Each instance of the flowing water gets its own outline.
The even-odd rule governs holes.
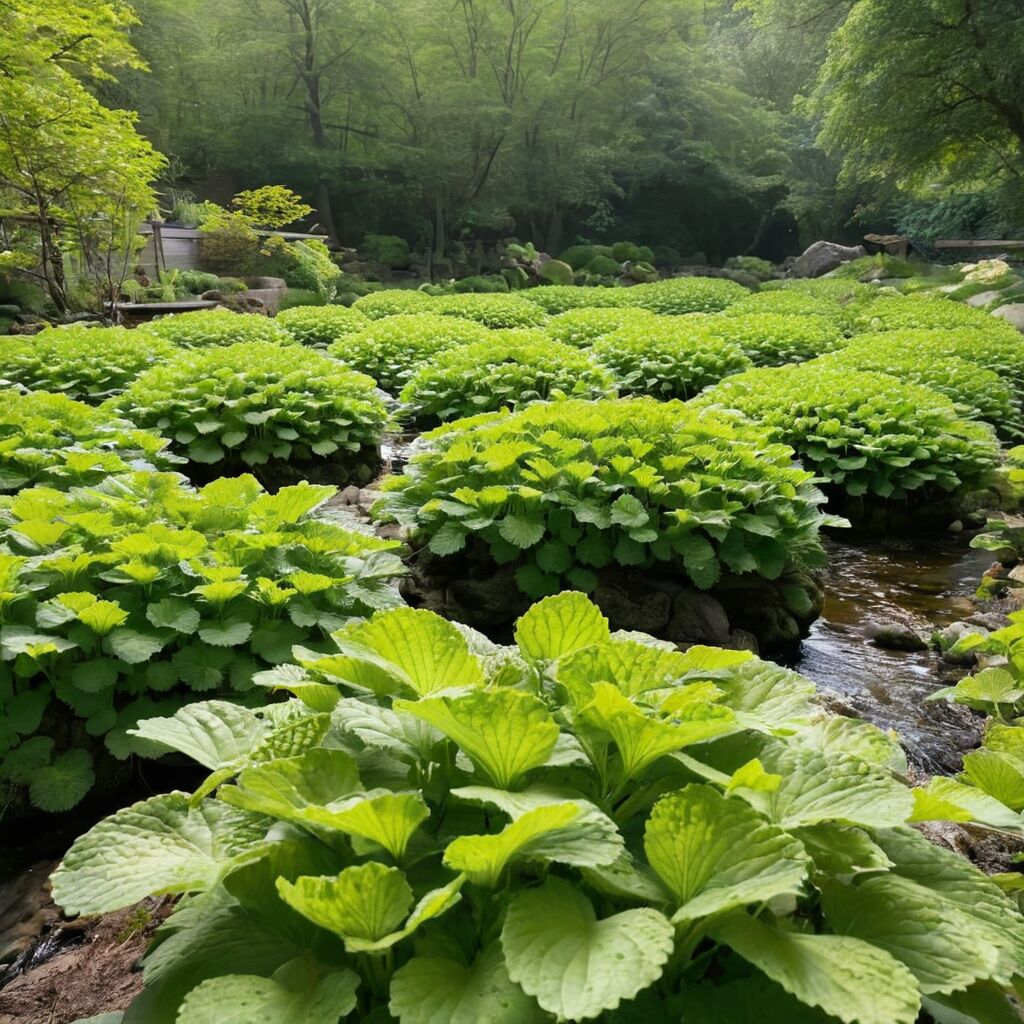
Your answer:
[[[949,534],[916,538],[878,536],[862,537],[845,532],[840,538],[828,540],[830,558],[824,610],[791,666],[838,696],[837,707],[899,732],[912,762],[930,772],[959,770],[959,752],[977,744],[977,725],[968,711],[939,702],[927,703],[924,698],[938,687],[938,656],[931,651],[903,652],[884,650],[873,645],[865,636],[865,628],[870,622],[901,623],[928,637],[932,631],[976,613],[969,598],[992,559],[991,553],[970,548],[965,536]]]

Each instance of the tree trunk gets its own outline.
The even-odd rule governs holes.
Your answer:
[[[51,223],[46,206],[41,202],[38,207],[41,256],[41,266],[48,285],[51,299],[61,316],[67,312],[67,294],[63,255],[51,229]]]
[[[445,219],[443,201],[441,194],[437,193],[435,203],[434,253],[435,260],[443,260],[445,255]]]
[[[563,208],[559,205],[555,205],[552,211],[548,226],[547,235],[545,241],[545,250],[554,257],[561,251],[564,222]]]

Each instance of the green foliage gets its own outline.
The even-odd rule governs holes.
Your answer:
[[[167,451],[168,441],[154,433],[139,429],[107,412],[95,409],[63,396],[40,391],[23,395],[12,390],[7,393],[0,409],[0,491],[13,491],[36,484],[62,490],[75,486],[99,483],[108,476],[144,466],[168,469],[180,461]]]
[[[580,595],[564,593],[535,605],[517,623],[514,646],[501,648],[424,610],[394,609],[337,631],[335,653],[297,652],[300,666],[265,674],[259,682],[299,695],[265,714],[225,721],[218,701],[144,723],[137,732],[193,757],[214,772],[193,798],[182,792],[156,796],[115,813],[76,842],[53,877],[54,900],[69,914],[109,912],[153,894],[193,894],[179,902],[144,961],[145,986],[127,1017],[224,1024],[260,1019],[331,1023],[395,1018],[401,1024],[543,1024],[556,1021],[659,1019],[716,1005],[715,1020],[759,1019],[877,1024],[915,1024],[924,999],[969,999],[978,988],[1008,1019],[1010,980],[1020,969],[1024,922],[1013,901],[971,864],[906,827],[915,799],[898,777],[906,765],[896,741],[867,723],[824,717],[808,680],[741,652],[699,648],[680,654],[642,636],[613,635],[597,608]],[[310,733],[300,745],[282,734],[306,725]]]
[[[171,343],[145,332],[113,328],[68,326],[44,331],[30,338],[13,340],[0,347],[0,380],[30,389],[50,391],[96,404],[122,390],[146,368],[173,355],[177,351]]]
[[[295,340],[290,333],[272,319],[256,314],[238,314],[225,309],[207,309],[178,314],[170,314],[149,322],[138,329],[152,334],[182,348],[201,349],[228,346],[243,342],[271,342],[283,345],[295,344]]]
[[[619,287],[597,288],[563,285],[548,285],[530,290],[529,299],[550,314],[557,314],[571,310],[595,307],[600,308],[629,306],[632,289]]]
[[[575,271],[581,270],[593,259],[596,254],[595,247],[588,244],[578,244],[569,247],[560,253],[558,259],[563,262],[567,263]]]
[[[263,240],[260,253],[265,261],[256,272],[265,275],[282,277],[289,288],[314,291],[329,301],[335,297],[340,287],[342,273],[330,256],[330,252],[324,243],[316,239],[288,242],[276,236],[271,236]]]
[[[438,555],[452,555],[468,547],[481,550],[498,562],[517,562],[520,589],[534,597],[567,586],[590,591],[597,581],[596,571],[614,563],[647,567],[664,562],[705,590],[715,584],[724,569],[776,578],[790,564],[816,564],[821,556],[817,530],[826,519],[817,508],[823,499],[805,472],[791,466],[792,451],[784,445],[768,443],[762,431],[675,403],[636,399],[587,402],[573,400],[529,407],[512,415],[490,414],[442,427],[426,436],[430,446],[413,457],[404,476],[391,478],[375,511],[414,529],[417,540]]]
[[[506,293],[510,290],[509,284],[502,275],[477,275],[456,280],[452,286],[452,291],[457,294],[472,293]]]
[[[971,419],[979,419],[990,423],[1002,438],[1024,438],[1024,412],[1010,382],[994,371],[967,359],[943,354],[941,345],[930,346],[927,338],[922,346],[910,346],[890,340],[891,333],[903,335],[909,332],[889,332],[881,334],[860,336],[852,345],[825,358],[828,365],[862,371],[870,371],[888,374],[906,383],[924,386],[949,398],[956,407],[958,415]]]
[[[765,281],[771,279],[775,272],[775,266],[768,260],[753,256],[743,255],[730,257],[726,260],[725,267],[732,269],[741,270],[747,273],[752,274],[760,280]]]
[[[492,329],[520,328],[538,326],[546,320],[545,310],[524,296],[513,294],[467,294],[439,297],[432,302],[431,311],[448,316],[454,316],[472,320]]]
[[[378,319],[359,332],[347,336],[330,346],[330,354],[354,370],[368,374],[384,390],[397,395],[416,369],[434,356],[449,349],[474,342],[481,342],[492,336],[485,326],[472,321],[430,312],[391,315]],[[352,311],[364,311],[365,307],[357,302]]]
[[[368,233],[363,239],[360,248],[369,258],[388,267],[396,269],[408,267],[410,263],[410,247],[406,240],[397,236]]]
[[[780,366],[790,363],[802,362],[833,351],[845,343],[841,330],[837,325],[822,317],[782,313],[754,311],[744,314],[732,314],[731,310],[720,315],[703,318],[701,328],[740,348],[756,366]]]
[[[189,294],[198,295],[220,287],[221,279],[215,274],[193,269],[180,270],[178,277],[178,281],[185,292]]]
[[[625,301],[660,314],[674,315],[691,313],[720,311],[748,296],[750,292],[741,285],[726,279],[699,277],[679,277],[647,284],[641,284],[627,290]]]
[[[294,223],[313,212],[313,208],[304,202],[301,197],[290,189],[280,185],[267,185],[259,188],[238,193],[232,200],[232,205],[253,227],[269,229],[278,229]]]
[[[549,260],[541,264],[538,274],[541,280],[550,284],[570,287],[573,283],[573,268],[568,264],[559,260]]]
[[[106,407],[141,425],[154,427],[172,439],[172,448],[193,463],[236,472],[274,460],[307,462],[322,459],[357,461],[369,449],[375,449],[389,417],[369,378],[349,370],[321,353],[298,346],[282,346],[266,342],[245,342],[230,346],[184,352],[143,374],[119,397],[111,400]]]
[[[401,401],[418,422],[437,422],[569,395],[580,398],[606,397],[615,393],[615,378],[588,354],[570,346],[554,342],[540,330],[509,330],[492,333],[488,339],[440,352],[416,371],[402,390]]]
[[[366,316],[374,320],[400,314],[423,312],[433,309],[431,296],[421,291],[406,289],[386,289],[361,296],[352,305]]]
[[[133,748],[127,731],[141,718],[174,711],[201,694],[237,697],[253,687],[253,674],[288,660],[292,644],[320,640],[352,616],[395,605],[398,599],[388,584],[402,569],[393,544],[309,516],[335,489],[301,484],[268,496],[251,476],[217,480],[198,492],[186,486],[178,475],[142,472],[108,477],[94,489],[80,488],[64,493],[43,486],[22,491],[0,509],[4,554],[0,554],[3,622],[0,638],[0,778],[30,786],[32,802],[46,810],[67,810],[90,789],[93,774],[89,749],[104,741],[108,752],[123,759]],[[226,723],[246,722],[250,740],[283,718],[219,704],[218,717]],[[195,734],[207,723],[186,718]]]
[[[366,328],[371,321],[357,309],[334,305],[323,306],[297,306],[281,312],[276,319],[276,323],[285,328],[297,341],[307,346],[326,347],[339,340]]]
[[[583,269],[586,274],[598,277],[613,277],[618,275],[621,269],[620,262],[609,256],[601,255],[595,255],[585,266]]]
[[[879,299],[858,316],[857,323],[861,331],[887,331],[909,329],[956,330],[972,329],[1019,339],[1019,332],[1009,324],[985,312],[954,301],[922,295],[899,297],[894,295]]]
[[[962,420],[950,399],[922,386],[904,383],[884,374],[857,371],[817,362],[797,366],[755,370],[726,379],[696,401],[699,408],[737,409],[765,429],[772,439],[793,446],[808,466],[819,476],[852,497],[923,500],[983,484],[1000,459],[993,431],[987,424]]]
[[[832,278],[865,280],[869,277],[898,278],[912,278],[920,272],[920,265],[909,260],[882,253],[861,257],[844,263],[830,274]]]
[[[820,317],[847,331],[852,328],[852,317],[839,300],[825,295],[788,289],[766,290],[762,289],[731,305],[723,311],[722,316],[746,316],[752,314],[777,314]]]
[[[583,348],[621,328],[638,328],[642,325],[656,323],[657,315],[645,310],[626,306],[610,307],[583,307],[567,310],[554,316],[545,324],[544,330],[557,341]]]
[[[692,323],[693,318],[649,315],[640,318],[594,341],[590,350],[597,361],[608,367],[618,379],[620,394],[635,394],[670,399],[688,399],[727,376],[750,368],[751,361],[737,343],[714,336],[701,322]]]
[[[988,519],[983,531],[973,536],[969,545],[973,548],[987,550],[996,553],[1000,560],[1007,564],[1024,559],[1024,520],[1017,516],[1011,517]]]
[[[284,293],[279,302],[279,313],[295,308],[317,306],[323,306],[328,304],[325,296],[313,290],[288,288]],[[337,295],[333,301],[338,302]]]
[[[618,242],[613,244],[611,254],[613,259],[619,263],[631,262],[635,263],[639,262],[650,264],[654,262],[654,253],[650,247],[638,245],[632,242]]]

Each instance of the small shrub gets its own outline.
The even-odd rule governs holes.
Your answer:
[[[702,327],[688,322],[691,318],[652,316],[639,322],[626,325],[595,341],[591,349],[595,359],[613,372],[618,382],[620,393],[643,395],[666,399],[688,399],[727,376],[750,368],[751,361],[737,344],[712,335]]]
[[[702,312],[717,312],[738,301],[749,296],[750,292],[741,285],[726,279],[699,277],[680,277],[635,286],[627,290],[627,302],[663,315],[675,315]]]
[[[717,582],[723,568],[775,578],[789,565],[815,564],[822,558],[818,535],[822,496],[811,483],[811,475],[791,465],[792,451],[784,445],[768,443],[762,430],[673,402],[643,398],[588,402],[573,400],[532,406],[511,415],[493,414],[460,421],[426,435],[428,449],[412,457],[404,476],[389,478],[375,512],[414,529],[416,539],[440,557],[478,551],[499,563],[516,563],[521,591],[534,597],[568,586],[588,591],[597,584],[597,571],[613,563],[645,567],[664,562],[705,590]]]
[[[189,294],[196,295],[215,289],[222,290],[221,283],[222,279],[215,274],[197,270],[186,269],[180,271],[177,279],[182,288]]]
[[[849,279],[827,278],[815,279],[789,279],[764,282],[761,287],[760,292],[777,290],[805,294],[837,302],[844,306],[857,302],[873,302],[879,297],[877,287]]]
[[[802,362],[833,351],[846,342],[839,327],[822,317],[758,312],[731,315],[728,310],[724,314],[706,318],[701,325],[702,329],[738,346],[756,366],[779,366],[789,363]]]
[[[654,252],[650,247],[638,245],[632,242],[617,242],[612,245],[612,258],[620,264],[626,262],[651,264],[654,260]]]
[[[725,261],[725,268],[740,270],[753,275],[762,281],[766,281],[772,278],[775,272],[775,266],[770,261],[754,256],[743,255],[731,257]]]
[[[590,308],[624,307],[629,305],[628,297],[632,289],[617,287],[602,288],[564,285],[547,285],[530,290],[529,295],[530,300],[551,315],[577,309]]]
[[[848,279],[862,279],[868,274],[876,278],[911,278],[919,273],[920,266],[908,260],[883,253],[861,257],[844,263],[830,274],[831,278]]]
[[[753,370],[724,380],[696,401],[697,408],[737,409],[768,432],[772,439],[792,446],[815,473],[850,496],[899,500],[913,497],[920,500],[982,484],[999,461],[998,446],[990,426],[960,419],[951,400],[925,387],[904,383],[884,374],[856,371],[836,366],[814,363],[773,369]]]
[[[99,483],[109,475],[126,472],[139,466],[168,469],[180,461],[167,453],[168,441],[154,433],[138,429],[132,424],[111,415],[63,396],[40,391],[22,395],[9,390],[0,409],[0,491],[13,491],[36,484],[63,490],[75,486]]]
[[[337,305],[320,306],[299,306],[280,312],[276,322],[283,327],[298,341],[306,346],[327,347],[340,339],[364,329],[370,324],[370,320],[358,310]]]
[[[620,262],[610,256],[599,255],[595,255],[583,268],[586,274],[598,277],[613,277],[619,274],[621,267]]]
[[[430,310],[444,315],[460,317],[478,322],[491,329],[500,329],[538,326],[544,322],[546,315],[545,310],[526,297],[516,294],[469,294],[440,297],[434,300]]]
[[[29,389],[60,393],[96,405],[123,389],[145,369],[173,355],[177,350],[171,343],[146,332],[114,328],[69,326],[45,331],[30,338],[14,340],[0,347],[0,380]]]
[[[264,342],[247,342],[222,348],[185,352],[142,375],[121,395],[106,406],[141,426],[154,427],[172,439],[172,449],[189,460],[191,474],[201,480],[253,468],[273,486],[282,472],[328,475],[334,483],[350,472],[360,484],[365,466],[376,467],[377,445],[387,420],[385,405],[367,376],[349,371],[327,356],[300,346],[280,346]]]
[[[385,289],[362,296],[355,301],[353,306],[369,318],[374,320],[399,314],[423,312],[433,308],[431,296],[417,290],[403,289]]]
[[[278,312],[281,313],[294,308],[313,307],[320,307],[328,305],[326,298],[317,292],[303,289],[296,289],[288,288],[279,301]],[[334,301],[337,302],[337,296]]]
[[[197,493],[177,475],[142,472],[108,478],[97,487],[62,493],[46,488],[28,489],[6,503],[0,517],[5,618],[0,641],[0,778],[28,786],[33,804],[47,811],[66,811],[91,789],[94,775],[91,747],[125,759],[133,748],[128,732],[141,718],[173,712],[199,695],[240,697],[253,686],[253,674],[288,660],[292,645],[319,642],[350,617],[398,603],[387,583],[403,571],[393,544],[309,516],[335,489],[302,484],[268,496],[251,476],[217,480]],[[237,724],[247,712],[228,703],[225,715]]]
[[[852,317],[841,303],[823,295],[816,295],[794,290],[761,290],[742,299],[721,312],[723,316],[746,316],[752,314],[780,314],[802,316],[817,316],[837,325],[847,332],[852,332]]]
[[[639,308],[622,306],[618,307],[583,307],[567,310],[552,317],[544,326],[544,330],[557,341],[579,347],[588,347],[600,338],[610,334],[622,327],[630,327],[657,322],[657,315]]]
[[[411,255],[409,245],[406,240],[398,236],[375,234],[369,233],[364,236],[360,249],[364,253],[372,260],[396,270],[410,266]]]
[[[496,333],[491,338],[439,353],[415,372],[401,393],[401,400],[418,422],[440,421],[518,406],[553,397],[557,393],[583,398],[604,397],[614,393],[615,383],[612,375],[579,349],[554,342],[540,330],[510,330]]]
[[[594,246],[587,244],[578,244],[569,247],[561,253],[557,259],[568,264],[574,270],[581,270],[593,259],[596,254]]]
[[[217,277],[214,289],[226,295],[230,295],[239,293],[249,290],[246,282],[236,277]]]
[[[351,334],[330,346],[329,353],[352,369],[370,375],[384,391],[397,395],[415,370],[437,354],[455,347],[488,339],[492,336],[486,327],[469,320],[429,312],[396,315],[377,320],[356,334]]]
[[[261,255],[265,262],[260,270],[263,275],[282,277],[289,288],[315,291],[329,301],[335,297],[341,285],[342,273],[331,257],[327,246],[317,239],[289,242],[273,234],[261,242]]]
[[[452,287],[452,291],[457,294],[472,293],[505,293],[509,291],[509,282],[500,275],[478,275],[464,278],[455,281]]]
[[[275,321],[259,314],[240,314],[224,309],[210,309],[163,316],[144,325],[138,330],[150,333],[179,347],[199,349],[228,346],[243,342],[270,342],[282,345],[291,345],[296,343],[292,335]]]
[[[861,331],[885,331],[909,329],[953,330],[971,328],[1020,340],[1020,335],[1013,326],[981,310],[953,301],[920,295],[903,297],[893,296],[878,300],[866,308],[857,318],[857,325]]]
[[[538,274],[541,281],[552,285],[571,286],[574,280],[573,269],[570,265],[562,261],[551,259],[541,264]]]

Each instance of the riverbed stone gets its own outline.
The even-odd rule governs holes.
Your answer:
[[[959,640],[973,633],[988,635],[988,631],[983,627],[972,625],[963,620],[952,623],[936,633],[935,637],[938,648],[944,660],[950,664],[968,667],[975,664],[977,656],[973,651],[954,652],[952,649]]]
[[[841,264],[866,255],[866,249],[861,245],[850,247],[822,240],[812,244],[794,262],[791,272],[791,277],[802,278],[816,278],[838,268]]]
[[[992,315],[1006,321],[1011,324],[1019,331],[1024,333],[1024,303],[1008,303],[995,310]]]
[[[673,610],[673,589],[666,586],[659,586],[653,578],[643,574],[612,571],[603,574],[592,595],[594,601],[616,629],[636,630],[659,635],[668,626]],[[703,640],[699,642],[710,643],[714,641]]]
[[[919,651],[927,649],[928,643],[916,630],[905,624],[894,622],[868,622],[864,630],[865,635],[875,646],[885,649],[899,651]]]
[[[664,637],[676,644],[704,644],[714,646],[729,646],[731,639],[730,623],[725,610],[719,602],[707,594],[687,589],[677,594],[672,604],[672,615],[664,630]]]

